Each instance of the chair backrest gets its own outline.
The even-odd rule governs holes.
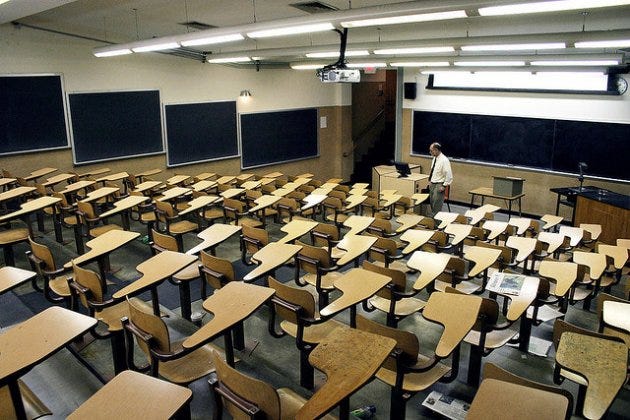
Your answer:
[[[377,237],[376,242],[370,247],[368,258],[371,260],[379,261],[384,263],[389,264],[391,257],[395,256],[397,252],[397,246],[396,242],[392,239],[388,238]]]
[[[391,279],[391,282],[395,291],[400,292],[404,292],[406,289],[406,273],[399,270],[392,269],[379,266],[370,262],[366,260],[362,264],[363,269],[387,276]],[[385,287],[378,291],[377,295],[387,299],[393,299],[392,294],[389,288]]]
[[[339,232],[336,226],[326,223],[319,223],[311,232],[311,238],[314,246],[318,246],[321,247],[325,246],[329,246],[329,240],[335,241],[339,241]],[[315,232],[326,236],[327,239],[321,236],[315,235]]]
[[[443,191],[444,199],[445,201],[449,200],[450,196],[450,185],[446,185],[448,186],[444,186],[444,193]]]
[[[313,296],[308,290],[289,286],[276,280],[276,279],[269,275],[268,280],[269,287],[275,290],[276,292],[275,296],[291,304],[300,306],[302,310],[301,314],[299,315],[280,305],[275,305],[276,313],[283,319],[295,324],[298,324],[299,320],[299,316],[306,318],[316,318],[317,316],[315,300]]]
[[[156,200],[155,203],[156,212],[158,216],[159,217],[163,215],[170,217],[172,217],[176,216],[176,212],[172,205],[167,201],[160,201]]]
[[[216,257],[204,251],[200,252],[200,260],[202,265],[211,271],[219,274],[218,276],[207,272],[203,272],[206,282],[215,289],[219,289],[227,282],[233,281],[236,279],[233,265],[229,260]],[[220,277],[223,276],[223,282]]]
[[[224,198],[223,203],[224,213],[226,218],[232,220],[238,220],[238,213],[243,213],[245,208],[245,204],[239,200],[231,198]]]
[[[78,200],[77,205],[77,210],[83,214],[86,218],[92,219],[96,219],[98,217],[97,216],[91,203],[86,203]]]
[[[379,203],[378,196],[376,197],[370,197],[368,194],[368,198],[367,198],[360,204],[361,208],[363,214],[369,216],[374,216],[374,214],[379,208]],[[369,210],[369,214],[367,213]]]
[[[103,302],[104,294],[102,288],[100,276],[92,270],[83,268],[73,264],[74,281],[85,288],[89,289],[90,297],[84,293],[79,293],[80,301],[84,307],[89,308],[88,299],[97,302]]]
[[[328,196],[322,203],[323,206],[328,209],[341,210],[343,207],[342,200],[336,197]]]
[[[337,198],[343,202],[347,197],[347,195],[345,192],[337,190],[333,190],[329,192],[328,197],[332,197]]]
[[[306,244],[296,240],[296,244],[302,246],[302,248],[297,255],[297,259],[299,264],[299,268],[309,273],[317,274],[318,269],[317,264],[323,268],[328,268],[334,265],[327,250]],[[316,265],[313,261],[317,261]]]
[[[44,263],[42,269],[48,271],[55,271],[56,267],[54,259],[52,254],[50,250],[46,245],[40,244],[34,241],[29,237],[29,242],[31,249],[33,255]]]
[[[138,345],[151,361],[150,352],[150,346],[154,346],[159,350],[165,353],[171,353],[170,337],[167,326],[161,318],[151,313],[146,312],[135,304],[127,297],[127,301],[129,308],[129,322],[136,328],[151,337],[147,342],[134,332]]]
[[[165,250],[177,252],[181,252],[178,246],[177,240],[173,236],[166,234],[161,233],[153,229],[152,229],[153,249],[159,252],[165,251]]]
[[[335,191],[341,191],[347,194],[348,194],[351,189],[348,185],[338,185],[332,190]]]
[[[269,243],[269,234],[265,229],[253,227],[246,225],[242,225],[242,234],[244,238],[252,239],[253,243],[245,240],[245,243],[248,247],[248,251],[257,251],[260,247],[253,244],[256,243],[260,243],[263,247]],[[251,245],[253,248],[249,249]]]
[[[391,221],[385,219],[379,218],[375,218],[374,220],[367,229],[368,232],[373,233],[379,236],[391,235],[394,231]]]
[[[356,328],[360,330],[388,337],[397,341],[396,348],[402,352],[402,357],[405,363],[409,364],[413,364],[417,361],[420,346],[417,336],[411,332],[386,326],[373,321],[366,318],[361,315],[356,315]],[[384,362],[383,367],[389,370],[396,370],[396,362],[393,356],[392,355]]]

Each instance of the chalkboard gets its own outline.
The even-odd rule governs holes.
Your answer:
[[[241,165],[243,169],[316,157],[319,155],[318,142],[318,110],[314,108],[279,111],[240,114],[241,146]]]
[[[572,173],[578,173],[578,162],[586,162],[588,166],[587,175],[626,180],[630,179],[626,161],[630,153],[630,124],[624,124],[499,116],[474,115],[419,111],[413,111],[412,154],[425,155],[431,142],[438,141],[442,144],[444,153],[450,157],[497,164]]]
[[[92,93],[74,93],[69,95],[70,112],[73,142],[73,152],[75,164],[79,164],[157,154],[164,152],[162,133],[161,113],[159,91],[155,90],[131,91]]]
[[[0,76],[0,154],[7,154],[65,148],[69,147],[63,89],[60,75],[19,75],[15,76]]]
[[[218,102],[193,103],[185,104],[168,104],[164,106],[165,110],[167,154],[167,166],[174,166],[228,158],[238,156],[238,144],[236,110],[236,101],[231,101]]]

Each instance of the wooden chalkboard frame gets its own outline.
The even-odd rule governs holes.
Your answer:
[[[67,149],[71,148],[68,114],[68,105],[65,93],[63,73],[27,73],[25,74],[0,74],[0,79],[30,79],[57,78],[59,82],[59,91],[54,93],[54,97],[48,98],[43,105],[47,109],[35,108],[29,105],[26,109],[20,109],[19,120],[29,117],[24,115],[24,111],[35,113],[40,112],[36,115],[32,115],[26,120],[28,124],[20,124],[16,127],[9,126],[17,131],[15,143],[27,146],[23,148],[14,148],[10,150],[6,150],[8,142],[5,137],[7,133],[0,134],[0,156],[6,156],[56,150]],[[56,131],[61,136],[58,141],[48,140],[43,144],[38,145],[31,142],[32,132],[23,134],[24,130],[30,131],[34,129],[44,130],[48,133]],[[42,125],[42,114],[55,119],[50,121],[48,125]],[[4,113],[0,107],[6,124],[10,124],[10,113]],[[52,100],[58,103],[52,105]]]
[[[183,103],[167,103],[163,104],[164,126],[165,139],[166,145],[167,167],[174,167],[235,158],[240,157],[240,150],[238,138],[238,118],[236,101],[232,100],[219,100],[217,101],[189,102]],[[225,106],[228,108],[224,111],[231,113],[233,108],[233,121],[234,125],[229,127],[234,131],[226,134],[231,138],[233,133],[233,144],[228,154],[217,154],[210,150],[203,150],[204,143],[197,141],[195,145],[195,152],[202,158],[194,160],[182,160],[179,155],[172,153],[172,147],[183,147],[184,145],[178,143],[183,140],[179,138],[172,138],[170,134],[178,134],[173,131],[179,128],[173,126],[169,127],[169,109],[188,108],[189,112],[191,107],[204,107]],[[223,140],[227,139],[222,127],[208,126],[209,122],[202,129],[221,129],[221,132],[216,134]],[[204,145],[210,148],[217,143],[214,138],[215,133],[204,133],[206,138],[210,137],[210,141]],[[187,137],[187,133],[179,133],[180,136]],[[208,109],[205,111],[212,111]]]

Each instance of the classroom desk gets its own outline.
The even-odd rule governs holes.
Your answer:
[[[331,317],[343,311],[349,307],[351,311],[350,320],[351,327],[356,327],[356,305],[374,295],[391,281],[390,277],[360,268],[353,268],[343,274],[333,282],[334,287],[342,292],[342,295],[320,310],[321,317]]]
[[[508,227],[508,222],[499,221],[493,220],[486,220],[482,225],[482,229],[489,231],[487,236],[487,240],[490,241],[494,240],[500,235],[504,233]]]
[[[447,254],[439,254],[422,251],[415,251],[407,262],[407,266],[412,269],[420,272],[419,276],[416,280],[413,286],[413,290],[421,291],[432,283],[439,275],[443,273],[451,257]]]
[[[425,193],[416,193],[411,196],[412,200],[414,200],[414,206],[417,206],[429,199],[429,194]]]
[[[211,189],[216,188],[218,184],[217,183],[216,181],[208,180],[201,180],[189,186],[192,190],[198,192],[202,192]]]
[[[541,242],[542,242],[548,245],[546,251],[549,255],[555,253],[558,249],[564,242],[564,236],[558,233],[552,232],[543,231],[539,232],[536,238]]]
[[[119,290],[111,296],[115,299],[121,299],[126,296],[130,296],[138,294],[150,289],[151,291],[153,310],[156,316],[160,315],[157,286],[169,277],[198,260],[196,256],[170,251],[164,251],[159,253],[139,264],[136,268],[137,272],[143,273],[141,277],[125,287]]]
[[[309,361],[312,366],[325,373],[327,380],[300,409],[297,413],[296,420],[308,420],[318,418],[327,413],[336,406],[340,406],[340,419],[349,419],[349,397],[370,380],[387,358],[396,345],[396,341],[390,338],[354,329],[342,328],[337,328],[321,341],[309,355]]]
[[[340,268],[358,258],[369,250],[372,245],[377,241],[377,237],[351,234],[346,234],[341,241],[337,244],[335,248],[346,252],[335,262]]]
[[[309,209],[315,207],[320,204],[327,198],[327,194],[315,194],[311,193],[302,200],[302,201],[306,203],[306,204],[301,207],[301,211],[304,211]]]
[[[343,226],[350,229],[345,235],[358,235],[365,230],[374,222],[375,218],[374,217],[366,216],[352,215],[344,221]]]
[[[617,274],[620,276],[623,268],[628,260],[629,256],[628,248],[622,246],[614,245],[609,245],[602,243],[598,243],[597,248],[597,252],[605,255],[613,259],[613,265],[617,271]]]
[[[88,193],[85,198],[82,199],[81,202],[87,203],[107,197],[114,194],[120,190],[118,187],[102,187]]]
[[[239,181],[244,182],[249,180],[254,177],[255,177],[255,174],[248,173],[237,175],[235,179]]]
[[[228,199],[237,197],[241,195],[245,192],[245,190],[241,188],[231,188],[229,189],[224,191],[219,194],[220,196],[224,198],[228,198]]]
[[[219,185],[231,184],[235,181],[236,177],[234,176],[222,176],[216,180]]]
[[[46,181],[41,184],[45,187],[55,188],[54,187],[54,186],[62,182],[67,181],[76,177],[77,177],[77,175],[72,173],[63,173],[58,175],[57,175],[47,179]]]
[[[493,193],[493,188],[487,187],[481,187],[468,191],[471,196],[470,208],[473,208],[475,199],[477,196],[481,196],[481,204],[483,205],[486,197],[498,199],[503,200],[508,203],[508,215],[512,215],[512,204],[514,201],[518,201],[519,215],[521,215],[521,201],[525,194],[523,193],[512,196],[505,196],[497,195]]]
[[[284,174],[276,171],[276,172],[269,173],[262,176],[262,178],[278,178],[283,176]]]
[[[333,190],[335,188],[339,185],[339,182],[330,181],[330,180],[320,186],[320,188]]]
[[[124,198],[113,203],[114,208],[111,209],[99,215],[101,219],[109,217],[119,213],[121,214],[122,225],[125,230],[130,230],[129,210],[138,205],[150,199],[149,197],[141,196],[129,196]]]
[[[470,420],[498,420],[508,418],[518,418],[522,420],[538,420],[542,419],[557,420],[564,420],[569,407],[568,399],[563,395],[531,387],[519,385],[494,379],[484,379],[479,387],[468,411],[466,418]]]
[[[562,297],[567,294],[577,278],[577,272],[578,264],[571,262],[565,262],[549,260],[541,260],[538,270],[539,275],[553,280],[555,287],[549,292],[558,297]]]
[[[559,229],[559,233],[564,236],[568,236],[570,240],[570,246],[575,247],[579,245],[582,240],[584,235],[584,231],[582,228],[562,225]]]
[[[391,206],[396,203],[399,199],[403,197],[402,195],[398,194],[389,194],[387,195],[381,195],[381,199],[379,203],[380,204],[382,208],[387,208]]]
[[[474,226],[475,225],[485,218],[487,213],[493,213],[501,209],[500,207],[490,204],[486,204],[474,209],[470,209],[465,212],[465,216],[470,219],[470,224]]]
[[[128,177],[130,175],[126,172],[117,172],[119,173],[109,174],[104,176],[97,179],[95,180],[104,184],[109,181],[112,182],[121,180]]]
[[[630,333],[630,303],[611,301],[604,301],[603,306],[603,320],[606,325],[619,329],[625,330],[628,333]]]
[[[291,243],[295,240],[298,239],[315,228],[319,223],[314,221],[300,220],[293,220],[281,227],[281,231],[288,234],[281,238],[276,242],[281,243]]]
[[[589,382],[584,395],[583,408],[581,400],[576,403],[576,415],[583,414],[586,418],[597,419],[603,416],[626,380],[628,357],[628,348],[624,343],[570,332],[564,332],[561,337],[556,354],[556,363],[562,368],[582,376]]]
[[[224,336],[226,361],[231,367],[235,365],[231,331],[235,326],[242,331],[242,322],[267,301],[275,293],[274,289],[242,282],[230,282],[216,291],[203,302],[203,308],[213,315],[212,319],[189,337],[181,344],[185,348],[197,348],[223,334]]]
[[[202,181],[207,180],[210,178],[216,177],[217,174],[212,172],[204,172],[194,176],[194,178],[198,181]]]
[[[313,180],[310,178],[298,177],[291,182],[299,187],[306,184],[310,183]]]
[[[157,169],[153,169],[145,171],[135,174],[135,176],[140,183],[143,182],[143,178],[147,176],[150,176],[158,174],[162,172],[162,171],[163,170],[155,168]]]
[[[354,183],[352,186],[353,189],[368,189],[369,185],[369,183]]]
[[[255,253],[251,257],[252,261],[258,262],[260,264],[243,277],[243,281],[250,282],[269,273],[273,276],[274,270],[296,256],[302,248],[302,246],[291,244],[283,244],[275,242],[271,242]]]
[[[602,226],[599,224],[594,224],[580,223],[579,226],[581,228],[585,231],[590,233],[591,235],[591,239],[594,240],[598,240],[598,239],[602,232]]]
[[[84,180],[75,182],[66,186],[63,190],[59,191],[61,193],[67,196],[70,202],[74,201],[72,198],[74,194],[83,189],[87,192],[87,189],[95,184],[95,181]]]
[[[202,239],[201,243],[190,249],[185,253],[191,255],[195,255],[204,250],[210,248],[213,255],[214,253],[214,248],[222,242],[226,240],[233,235],[241,231],[242,227],[234,225],[215,223],[197,234],[198,238]]]
[[[167,190],[161,192],[161,196],[156,198],[157,201],[170,201],[191,193],[191,191],[189,188],[181,187],[174,187]]]
[[[26,270],[11,266],[4,266],[0,268],[0,295],[34,278],[38,274],[32,271]]]
[[[484,285],[487,278],[487,269],[497,261],[501,254],[502,250],[477,246],[469,246],[464,252],[463,259],[473,262],[474,266],[470,268],[468,275],[470,277],[475,277],[484,271]]]
[[[97,169],[91,170],[78,174],[79,178],[91,177],[92,176],[99,175],[107,173],[111,171],[110,168],[101,168]]]
[[[315,194],[316,195],[325,195],[327,196],[334,188],[335,187],[329,188],[325,188],[322,186],[319,187],[315,189],[316,190],[311,191],[311,195]]]
[[[4,192],[0,193],[0,203],[18,198],[36,191],[36,187],[31,187],[19,186],[21,187],[14,188]]]
[[[472,225],[455,223],[449,223],[444,229],[445,233],[452,237],[450,242],[452,246],[457,247],[461,251],[462,246],[464,241],[470,233],[473,227]]]
[[[605,271],[607,265],[606,260],[606,256],[603,254],[593,252],[573,251],[573,262],[587,266],[589,269],[589,277],[594,280],[599,279]]]
[[[49,174],[54,172],[58,170],[57,168],[47,167],[37,170],[32,172],[28,175],[23,178],[27,181],[31,181],[36,182],[37,179],[41,177]]]
[[[178,385],[144,374],[130,370],[126,370],[117,375],[100,389],[68,416],[68,419],[78,420],[82,419],[103,420],[116,419],[120,420],[145,418],[150,419],[170,419],[192,400],[192,391],[186,387]]]
[[[511,236],[506,239],[505,245],[510,248],[517,250],[515,260],[518,264],[524,261],[534,252],[536,247],[537,239],[533,238],[524,237],[516,236]]]
[[[409,213],[405,213],[397,218],[396,221],[401,225],[396,229],[396,233],[402,233],[409,229],[413,228],[419,224],[424,218],[424,216]]]
[[[349,210],[353,209],[365,201],[368,197],[363,195],[351,195],[346,198],[345,203],[345,210]]]
[[[526,312],[529,306],[533,303],[537,296],[540,280],[536,277],[517,275],[524,278],[519,294],[517,295],[498,293],[511,301],[506,316],[507,321],[514,322],[520,319],[519,349],[526,352],[529,348],[529,344],[531,333],[532,320],[526,316]]]
[[[403,255],[407,255],[416,250],[422,246],[430,240],[434,236],[435,231],[431,230],[408,229],[400,236],[400,240],[408,243],[402,251],[401,251]]]
[[[295,190],[290,189],[278,188],[271,192],[271,195],[280,197],[284,197],[294,191]]]
[[[309,178],[309,179],[314,177],[315,175],[311,173],[302,173],[304,174],[296,175],[295,178]]]
[[[19,377],[25,374],[34,366],[52,355],[76,338],[82,335],[95,326],[97,322],[96,318],[83,315],[61,307],[53,306],[42,311],[23,322],[7,330],[0,335],[0,386],[8,385],[18,418],[26,418],[23,404],[18,384]]]
[[[31,237],[34,237],[29,216],[31,213],[39,211],[47,207],[51,207],[62,200],[59,198],[47,196],[43,196],[21,204],[20,209],[10,213],[0,216],[0,223],[9,221],[16,218],[24,216]],[[56,216],[54,208],[53,206],[53,217]]]
[[[192,178],[190,175],[176,175],[169,178],[165,181],[167,185],[177,186],[187,181]]]
[[[141,193],[145,195],[150,195],[153,189],[155,189],[159,187],[164,184],[160,181],[144,181],[144,182],[137,184],[133,190],[133,192]]]
[[[348,193],[348,195],[366,195],[370,190],[366,188],[352,188]]]
[[[545,223],[542,227],[541,225],[541,230],[546,231],[556,227],[556,226],[562,222],[563,218],[564,217],[546,214],[542,216],[540,220]]]
[[[264,210],[269,207],[281,200],[281,197],[276,196],[272,195],[263,195],[258,198],[254,200],[255,206],[249,209],[249,213],[255,213],[259,211],[263,211],[262,217],[264,225]]]
[[[528,218],[516,217],[510,217],[509,221],[508,219],[508,224],[517,228],[516,235],[522,236],[532,225],[532,220]]]
[[[18,181],[17,180],[16,178],[6,178],[2,177],[1,179],[0,177],[0,188],[8,187],[9,186]]]
[[[239,187],[248,190],[253,190],[258,188],[262,185],[262,181],[258,180],[259,181],[247,181],[242,183]]]
[[[205,195],[197,197],[186,203],[187,207],[179,211],[179,215],[182,216],[192,212],[196,212],[196,211],[204,208],[220,200],[220,197],[213,195]]]

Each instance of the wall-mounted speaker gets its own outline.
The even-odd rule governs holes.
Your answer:
[[[417,89],[417,83],[413,82],[414,83],[408,82],[410,83],[404,83],[404,98],[407,99],[416,99]]]

